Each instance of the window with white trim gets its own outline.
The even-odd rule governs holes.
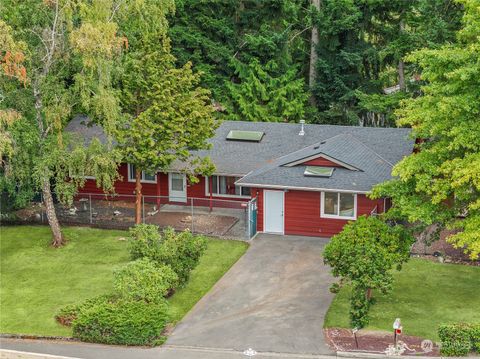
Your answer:
[[[321,217],[327,218],[350,219],[356,219],[357,213],[357,194],[353,193],[331,192],[321,192]]]
[[[230,176],[219,176],[215,175],[210,177],[206,177],[206,191],[207,195],[210,195],[210,182],[212,187],[211,195],[225,196],[229,196],[250,197],[250,188],[235,185],[235,182],[240,179],[240,177]]]
[[[147,173],[144,171],[142,171],[141,176],[141,182],[151,183],[155,183],[157,182],[156,177],[156,175],[151,175]],[[135,174],[135,166],[131,164],[128,164],[128,178],[129,182],[134,182],[136,181]]]

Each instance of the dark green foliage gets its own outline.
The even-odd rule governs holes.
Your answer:
[[[237,83],[229,83],[228,86],[231,107],[233,110],[227,117],[230,119],[238,120],[272,122],[297,122],[304,117],[308,97],[304,81],[298,78],[298,72],[293,66],[289,69],[282,71],[278,71],[278,65],[274,62],[270,62],[263,66],[255,59],[248,64],[244,64],[238,61],[234,61],[235,71],[238,81]]]
[[[462,6],[452,0],[402,0],[380,1],[350,0],[322,0],[319,12],[311,6],[311,0],[233,1],[212,1],[178,0],[176,12],[171,21],[172,50],[180,66],[191,60],[195,69],[202,71],[202,83],[211,90],[224,115],[229,119],[264,121],[294,121],[303,116],[310,121],[338,124],[362,124],[370,126],[394,126],[393,108],[398,107],[398,97],[384,94],[383,89],[398,84],[397,67],[400,59],[413,50],[426,47],[433,48],[445,43],[455,41],[455,31],[459,28]],[[320,33],[317,49],[316,80],[309,92],[305,85],[309,67],[311,25],[316,25]],[[418,68],[413,64],[405,63],[406,96],[418,95]],[[287,107],[292,102],[296,112],[286,116],[281,109]],[[315,108],[308,106],[303,99],[312,95]],[[362,102],[357,96],[358,91],[364,94]],[[375,106],[364,106],[373,101],[377,102]],[[365,96],[374,95],[368,102]]]
[[[157,265],[148,258],[143,258],[129,263],[122,269],[114,273],[114,283],[115,291],[123,298],[131,300],[142,300],[150,303],[159,301],[164,297],[173,292],[178,282],[178,275],[172,270],[170,266],[164,265]]]
[[[93,303],[88,307],[84,306],[73,323],[73,336],[83,341],[108,344],[125,345],[154,345],[163,341],[162,337],[162,333],[168,320],[168,308],[167,304],[164,300],[153,303],[148,303],[144,301],[139,301],[117,300],[117,301],[106,300]]]
[[[441,350],[441,354],[447,356],[465,356],[474,351],[480,354],[480,324],[457,323],[455,324],[443,325],[439,327],[438,332],[442,345]]]
[[[313,91],[320,114],[319,121],[335,124],[362,124],[370,126],[393,126],[395,119],[392,115],[393,111],[399,104],[398,97],[384,94],[383,89],[399,84],[397,68],[400,60],[411,51],[425,47],[436,47],[446,42],[455,40],[455,30],[459,29],[462,6],[450,0],[424,0],[414,1],[394,0],[386,2],[379,1],[345,0],[323,0],[321,12],[312,12],[312,22],[318,25],[320,36],[318,50],[317,79]],[[406,89],[409,97],[418,93],[418,68],[413,64],[406,63],[405,68]],[[387,108],[379,108],[381,103],[388,104]],[[377,102],[375,107],[367,106],[373,101]],[[359,90],[363,95],[360,103],[358,96]],[[367,101],[368,94],[376,97]]]
[[[190,60],[196,69],[202,72],[202,83],[211,90],[223,113],[229,119],[255,121],[295,121],[304,116],[308,95],[303,74],[305,55],[309,49],[304,40],[307,34],[302,23],[305,0],[280,0],[259,2],[254,0],[217,2],[211,1],[182,0],[177,2],[177,12],[171,20],[172,25],[169,33],[172,39],[172,52],[177,57],[179,66]]]
[[[342,282],[350,282],[352,286],[351,307],[350,316],[352,326],[360,328],[368,323],[368,309],[371,303],[370,295],[373,289],[380,290],[383,294],[388,292],[392,289],[393,278],[391,270],[394,266],[399,270],[402,264],[408,260],[410,247],[414,240],[401,226],[390,226],[375,216],[366,217],[361,215],[356,221],[348,223],[340,233],[332,237],[331,241],[326,246],[323,254],[325,263],[332,267],[332,272],[335,277],[341,277]]]
[[[144,257],[148,258],[160,265],[169,265],[178,276],[180,285],[184,285],[188,280],[191,271],[198,263],[200,257],[206,248],[207,242],[206,238],[202,236],[196,236],[187,231],[177,233],[171,228],[164,230],[160,235],[158,231],[158,226],[152,225],[138,225],[136,229],[132,229],[131,252],[132,259]]]
[[[87,300],[80,304],[74,304],[68,305],[60,309],[55,318],[60,324],[67,326],[71,326],[72,324],[77,318],[80,312],[89,308],[96,305],[103,303],[107,301],[114,301],[118,299],[118,297],[114,295],[111,294],[107,295],[103,295],[91,298]]]

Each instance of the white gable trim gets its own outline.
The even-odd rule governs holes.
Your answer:
[[[321,153],[314,155],[292,162],[288,163],[282,166],[288,167],[292,167],[312,160],[320,158],[323,158],[334,163],[350,170],[356,171],[360,171],[361,170],[344,162],[338,160],[325,154]]]

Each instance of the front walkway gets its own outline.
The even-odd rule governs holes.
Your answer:
[[[322,264],[321,252],[328,240],[293,236],[259,235],[253,242],[248,251],[235,265],[193,309],[175,329],[168,339],[167,344],[177,346],[226,349],[242,351],[248,348],[263,352],[318,354],[332,353],[325,343],[322,327],[324,318],[333,296],[328,290],[332,280],[328,268]]]

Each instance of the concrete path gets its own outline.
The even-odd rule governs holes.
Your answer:
[[[166,343],[178,347],[217,348],[239,351],[252,348],[259,352],[268,352],[306,354],[331,354],[332,352],[325,343],[322,328],[325,315],[333,296],[328,290],[332,280],[327,267],[323,265],[320,254],[328,240],[303,237],[266,235],[261,234],[255,239],[247,252],[235,265],[192,310],[174,330]]]

